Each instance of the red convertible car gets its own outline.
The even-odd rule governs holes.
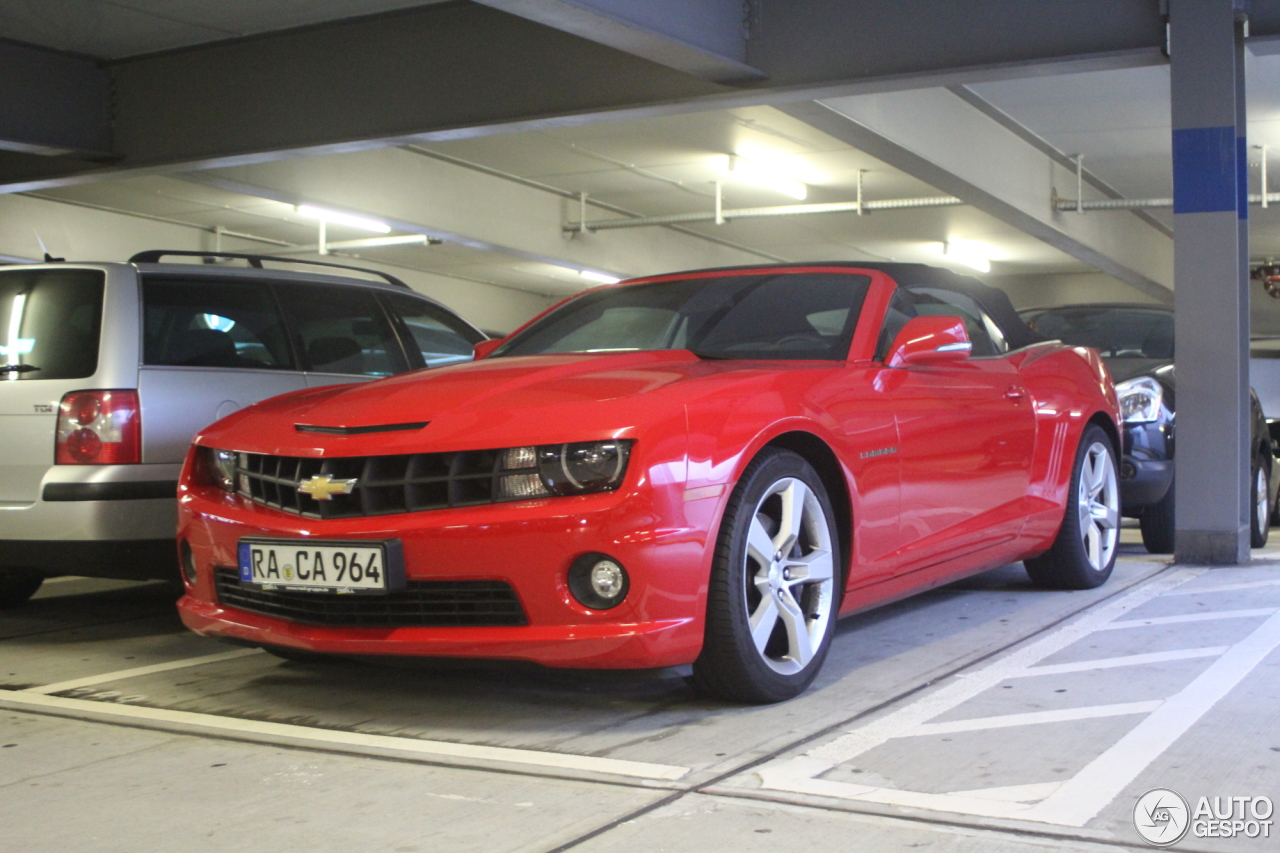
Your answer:
[[[1119,529],[1118,408],[1110,378],[1095,351],[1043,340],[1021,322],[1003,293],[948,271],[912,264],[831,263],[697,271],[640,279],[590,290],[566,301],[501,341],[479,344],[477,361],[355,386],[327,387],[281,396],[232,414],[198,435],[179,484],[179,548],[188,590],[178,606],[190,629],[294,658],[321,655],[403,655],[519,659],[566,667],[637,668],[692,664],[692,683],[707,694],[747,702],[780,701],[807,688],[829,651],[837,617],[1019,559],[1041,586],[1088,589],[1104,582],[1113,568]]]

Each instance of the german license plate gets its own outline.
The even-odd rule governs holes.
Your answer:
[[[312,592],[379,594],[404,587],[400,541],[361,541],[241,539],[238,548],[240,582],[265,588]]]

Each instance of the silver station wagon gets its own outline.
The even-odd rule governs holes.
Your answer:
[[[242,407],[282,393],[337,383],[360,381],[472,359],[474,344],[486,336],[454,313],[385,273],[341,265],[248,255],[157,251],[138,254],[127,263],[50,263],[0,268],[0,607],[20,605],[33,595],[46,577],[61,575],[176,579],[176,480],[194,433]],[[264,261],[335,268],[326,274],[264,267]],[[161,263],[163,257],[186,255],[196,263]],[[356,272],[382,279],[375,282],[352,277]]]

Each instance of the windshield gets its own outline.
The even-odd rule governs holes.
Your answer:
[[[1168,310],[1098,306],[1057,308],[1023,313],[1023,318],[1032,329],[1047,338],[1060,340],[1068,345],[1093,347],[1104,357],[1123,358],[1172,359],[1174,354],[1174,314]]]
[[[104,275],[101,271],[78,269],[0,271],[0,381],[88,378],[97,370],[104,283]]]
[[[687,349],[704,358],[844,360],[871,278],[860,274],[783,272],[764,275],[736,275],[696,278],[606,288],[590,291],[560,307],[498,348],[491,357],[568,353]]]

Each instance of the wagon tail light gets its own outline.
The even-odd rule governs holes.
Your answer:
[[[57,424],[55,462],[61,464],[105,465],[110,464],[136,464],[141,462],[139,402],[136,390],[71,391],[61,399]]]

